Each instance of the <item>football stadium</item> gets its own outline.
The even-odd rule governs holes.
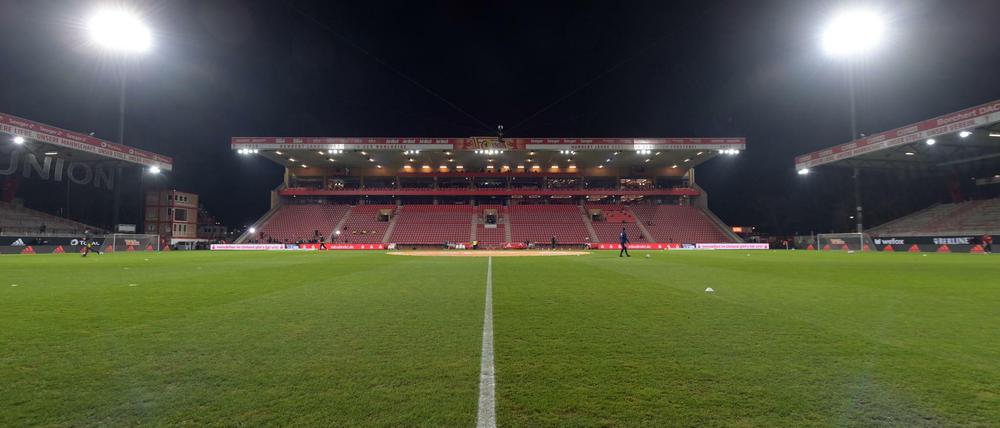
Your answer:
[[[720,426],[996,426],[1000,421],[1000,268],[991,244],[1000,227],[1000,99],[907,123],[899,121],[855,140],[775,160],[797,185],[836,188],[836,202],[850,207],[845,227],[765,233],[710,208],[708,186],[725,166],[769,143],[727,133],[697,136],[567,137],[505,135],[504,128],[469,136],[325,137],[276,129],[270,136],[248,122],[214,144],[227,155],[227,170],[263,177],[271,191],[252,194],[268,208],[248,211],[253,220],[228,228],[191,189],[220,177],[184,164],[194,158],[179,145],[151,151],[125,141],[124,79],[117,141],[42,115],[0,114],[0,426]],[[945,197],[915,209],[889,210],[878,203],[890,182],[900,194],[931,193],[931,185],[948,189]],[[213,211],[244,203],[239,173],[229,172]],[[735,202],[751,208],[750,196]]]

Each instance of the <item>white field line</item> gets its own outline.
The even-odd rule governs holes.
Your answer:
[[[496,428],[495,396],[495,373],[494,362],[492,310],[492,257],[489,257],[486,284],[486,289],[482,343],[482,351],[477,424],[477,428]]]

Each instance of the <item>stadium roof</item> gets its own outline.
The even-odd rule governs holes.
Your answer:
[[[100,139],[89,135],[60,128],[7,114],[0,113],[0,133],[23,137],[32,145],[32,149],[41,152],[72,152],[74,160],[115,160],[145,166],[155,166],[166,171],[172,170],[172,159],[166,156]]]
[[[1000,158],[1000,99],[987,103],[866,137],[833,147],[796,157],[795,166],[798,171],[818,166],[829,164],[837,166],[877,168],[928,168],[949,166]]]
[[[374,164],[391,169],[401,169],[408,165],[417,168],[427,165],[436,170],[440,165],[462,165],[470,171],[490,164],[515,168],[520,164],[530,169],[534,164],[546,169],[553,165],[573,165],[582,168],[602,166],[642,165],[687,169],[723,153],[735,153],[746,148],[745,138],[507,138],[501,141],[494,137],[428,138],[377,138],[305,137],[233,137],[230,146],[240,152],[260,155],[286,167],[295,168],[304,166],[370,167]]]

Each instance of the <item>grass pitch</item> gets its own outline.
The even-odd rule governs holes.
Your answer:
[[[509,426],[992,426],[1000,419],[1000,261],[991,256],[957,254],[859,254],[787,252],[649,252],[636,252],[628,260],[606,251],[585,256],[493,259],[494,333],[498,425]],[[240,253],[120,253],[82,258],[72,255],[0,256],[0,426],[57,425],[185,425],[474,426],[478,392],[486,258],[404,258],[364,252]]]

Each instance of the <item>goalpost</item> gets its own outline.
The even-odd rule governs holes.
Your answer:
[[[818,234],[816,237],[816,250],[822,250],[862,251],[878,251],[871,237],[866,233],[834,233],[832,234]]]
[[[110,248],[112,252],[126,251],[160,251],[160,242],[159,235],[151,234],[112,234],[105,237],[105,249],[106,253]]]

